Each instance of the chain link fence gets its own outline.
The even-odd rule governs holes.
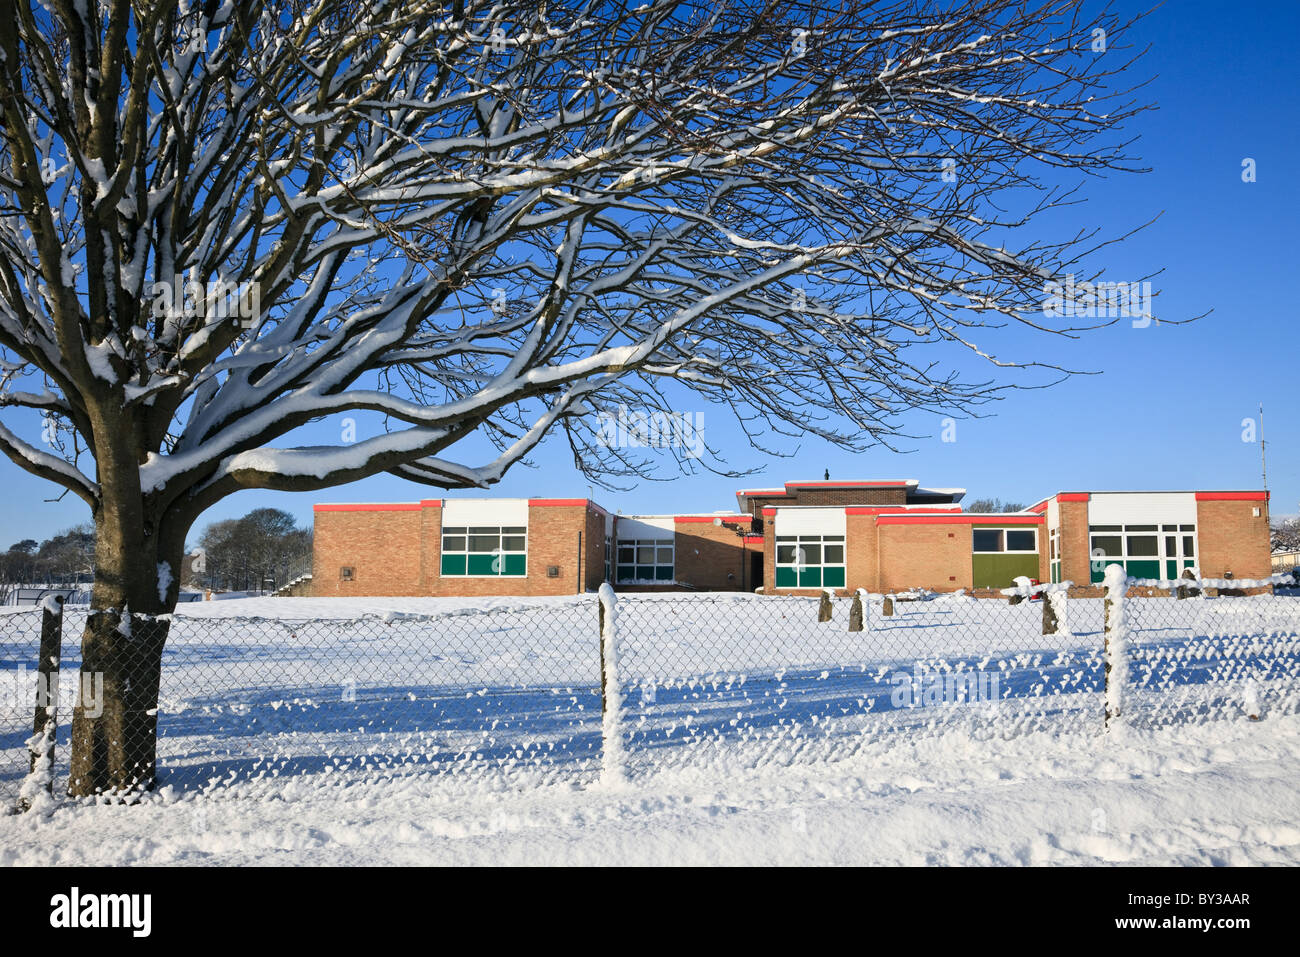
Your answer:
[[[113,763],[115,749],[156,738],[156,785],[184,791],[236,788],[256,796],[298,787],[348,786],[432,774],[478,775],[493,788],[594,780],[611,761],[632,778],[681,767],[721,776],[733,768],[840,759],[875,745],[957,732],[983,739],[1041,730],[1100,732],[1109,720],[1146,728],[1210,720],[1241,720],[1300,710],[1300,597],[1240,593],[1250,583],[1127,583],[1106,598],[1096,589],[1068,593],[1063,586],[1024,586],[997,598],[921,593],[834,599],[727,594],[635,594],[595,596],[497,601],[480,610],[456,606],[442,614],[389,614],[347,618],[225,617],[203,603],[159,621],[132,622],[131,635],[83,644],[88,610],[66,608],[59,654],[41,656],[58,605],[0,613],[0,798],[7,808],[29,801],[38,788],[60,793],[97,761]],[[85,714],[81,765],[70,764],[73,708],[79,701]],[[145,658],[163,644],[155,704]],[[37,711],[44,688],[58,688],[52,714]]]

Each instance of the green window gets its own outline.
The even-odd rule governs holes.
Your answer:
[[[440,567],[441,575],[449,577],[524,577],[527,573],[527,529],[523,526],[490,526],[454,527],[443,527]]]
[[[1122,525],[1090,526],[1090,580],[1097,584],[1104,579],[1105,568],[1110,564],[1121,564],[1130,577],[1171,580],[1196,563],[1195,525]]]
[[[675,580],[674,551],[674,539],[621,539],[617,541],[615,570],[617,583],[670,583]]]
[[[776,536],[776,587],[781,588],[843,588],[846,582],[845,539],[844,535],[798,535],[794,536]]]

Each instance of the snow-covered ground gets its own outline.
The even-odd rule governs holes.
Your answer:
[[[136,808],[61,805],[51,816],[27,815],[0,821],[0,862],[32,862],[52,849],[66,861],[364,861],[467,860],[816,861],[1295,860],[1300,756],[1300,599],[1129,600],[1131,679],[1118,729],[1103,736],[1101,602],[1071,599],[1060,634],[1041,635],[1041,605],[954,597],[902,605],[892,618],[873,604],[866,632],[846,631],[848,601],[838,602],[833,622],[817,624],[815,600],[728,595],[622,597],[617,614],[617,651],[626,704],[618,711],[631,781],[622,792],[599,787],[602,730],[598,620],[594,595],[549,599],[361,599],[257,598],[181,606],[169,638],[159,714],[162,791]],[[0,612],[0,692],[1,743],[0,788],[19,783],[30,719],[30,687],[36,614]],[[73,693],[79,612],[68,611],[63,694]],[[58,752],[66,760],[66,720]]]
[[[652,773],[619,790],[561,782],[504,790],[462,775],[418,776],[388,782],[342,786],[304,781],[260,798],[229,789],[205,797],[164,793],[139,806],[64,806],[48,817],[30,814],[0,818],[0,864],[44,866],[71,864],[874,864],[1300,864],[1300,716],[1285,715],[1250,721],[1224,721],[1117,736],[1043,731],[977,742],[959,733],[911,742],[895,735],[835,764],[770,765],[721,775],[709,765]]]

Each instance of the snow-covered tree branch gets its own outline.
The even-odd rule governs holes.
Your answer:
[[[904,410],[966,411],[1007,389],[996,370],[1023,363],[982,352],[975,333],[991,324],[1026,323],[1060,335],[1080,330],[1042,316],[1043,284],[1067,271],[1086,276],[1085,258],[1111,239],[1081,232],[1047,239],[1031,224],[1076,197],[1042,177],[1133,168],[1115,128],[1140,108],[1126,93],[1125,23],[1085,16],[1081,2],[872,3],[481,3],[476,0],[297,0],[280,3],[56,1],[0,7],[0,68],[7,91],[0,116],[0,406],[37,413],[75,438],[63,455],[0,425],[0,447],[14,462],[87,500],[97,524],[96,640],[109,645],[121,611],[168,611],[176,592],[157,588],[161,565],[176,567],[190,526],[205,507],[243,487],[314,490],[385,472],[447,488],[491,486],[549,435],[564,435],[581,467],[598,480],[639,471],[645,464],[599,442],[594,413],[621,405],[667,409],[672,387],[732,409],[756,444],[805,433],[858,448],[897,437]],[[350,445],[305,445],[294,433],[320,418],[350,413],[382,415],[388,429]],[[988,358],[991,375],[969,382],[944,365],[942,345]],[[98,788],[142,776],[138,754],[112,773],[83,770]],[[498,451],[488,462],[459,451],[484,434]]]

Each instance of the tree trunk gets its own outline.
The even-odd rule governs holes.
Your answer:
[[[75,797],[108,794],[120,797],[152,789],[155,783],[157,715],[162,655],[170,622],[157,616],[173,611],[179,590],[184,541],[189,525],[165,528],[147,516],[139,496],[133,501],[104,502],[96,512],[96,565],[91,609],[82,638],[81,692],[77,697],[72,723],[69,794]],[[170,576],[164,589],[159,583]]]

